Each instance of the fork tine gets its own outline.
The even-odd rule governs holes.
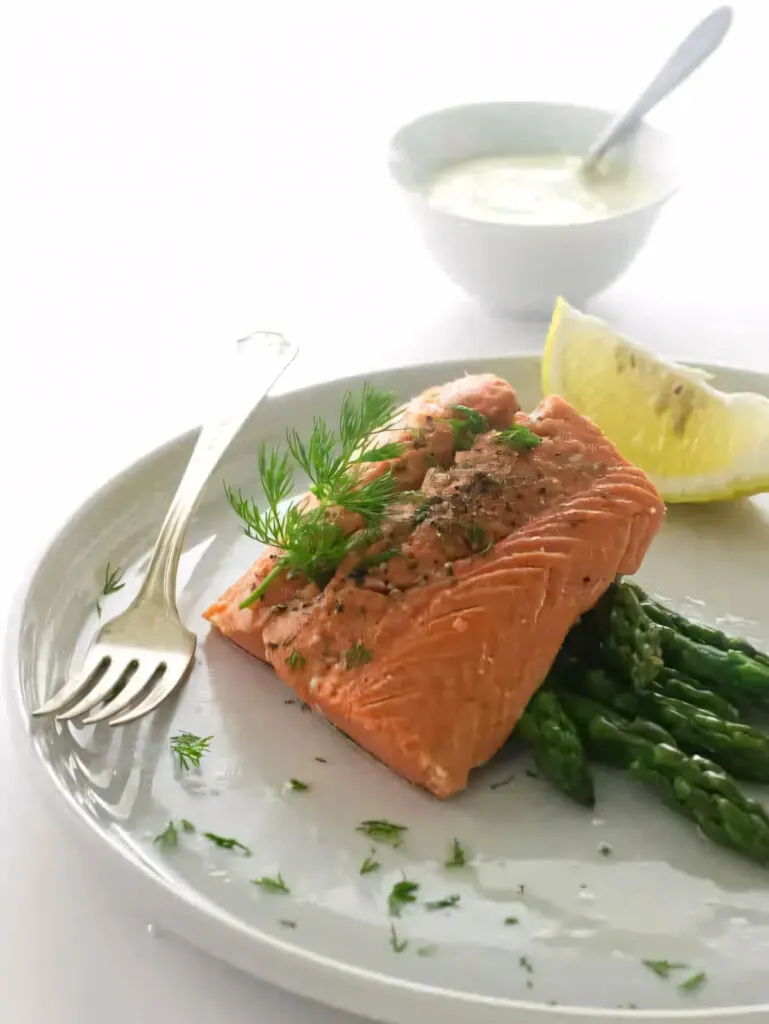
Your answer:
[[[134,673],[138,665],[135,659],[127,661],[119,661],[113,656],[107,670],[97,683],[80,701],[67,711],[57,716],[61,720],[67,720],[83,716],[98,704],[102,702],[110,693],[127,675],[131,671],[132,665]]]
[[[160,662],[149,674],[145,671],[141,671],[141,665],[139,665],[127,684],[117,694],[94,713],[84,719],[84,724],[94,724],[110,717],[127,709],[139,697],[141,693],[153,680],[161,667],[165,668],[165,662]]]
[[[126,724],[149,713],[170,695],[185,679],[192,660],[192,654],[188,657],[168,658],[165,671],[156,684],[139,704],[124,714],[109,721],[111,726]]]
[[[32,712],[33,716],[43,716],[57,713],[70,704],[85,690],[89,683],[107,659],[107,655],[93,648],[87,655],[85,663],[81,671],[69,679],[48,701]]]

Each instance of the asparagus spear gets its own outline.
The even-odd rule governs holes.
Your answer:
[[[636,584],[623,584],[633,589],[647,615],[659,625],[667,626],[696,642],[725,651],[733,650],[752,658],[769,668],[769,655],[760,651],[743,638],[733,637],[716,628],[691,620],[676,612],[650,597]]]
[[[707,836],[719,844],[730,847],[760,864],[769,865],[769,817],[761,806],[743,795],[732,778],[716,765],[704,758],[684,754],[665,730],[651,722],[639,720],[630,722],[590,699],[559,692],[559,696],[566,711],[578,725],[588,753],[603,761],[629,770],[630,775],[650,787],[672,808],[696,823]]]
[[[652,684],[662,664],[662,655],[657,625],[646,614],[634,590],[624,584],[612,584],[591,612],[586,614],[568,637],[566,650],[578,658],[594,663],[598,662],[628,682],[638,691],[646,689]]]
[[[649,717],[667,729],[673,736],[681,748],[691,753],[705,753],[736,778],[759,782],[769,782],[769,737],[746,724],[726,720],[674,698],[657,694],[650,694],[644,697],[644,705]]]
[[[711,684],[715,690],[732,699],[752,699],[769,703],[769,667],[736,650],[723,651],[697,642],[667,626],[658,626],[665,664],[686,675]]]
[[[594,791],[592,778],[578,730],[564,710],[557,696],[552,691],[540,690],[534,695],[518,725],[518,732],[531,748],[538,771],[564,793],[582,805],[590,807],[594,806]]]
[[[720,845],[730,847],[762,865],[769,865],[769,817],[761,806],[743,795],[730,777],[711,762],[698,756],[688,757],[681,751],[666,745],[654,746],[650,744],[639,752],[637,759],[630,767],[631,776],[653,788],[668,805],[696,822],[704,834]]]
[[[659,671],[657,678],[652,687],[652,691],[681,700],[696,707],[706,710],[722,718],[735,722],[740,720],[741,715],[736,705],[696,680],[682,675],[664,665]]]
[[[638,751],[646,744],[658,744],[675,746],[675,740],[665,729],[647,720],[638,719],[631,721],[608,708],[600,702],[588,697],[569,692],[557,687],[556,691],[564,709],[579,730],[587,754],[602,762],[625,770],[635,761]]]
[[[769,737],[748,725],[726,719],[663,692],[653,692],[638,694],[629,691],[599,670],[574,671],[570,677],[570,685],[578,692],[600,703],[614,712],[630,719],[646,719],[665,729],[679,747],[691,754],[706,754],[737,778],[750,781],[769,782]]]

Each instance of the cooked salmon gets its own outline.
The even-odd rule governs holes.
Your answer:
[[[444,421],[453,416],[456,406],[465,406],[483,415],[491,427],[508,427],[519,408],[515,391],[508,382],[492,374],[468,375],[439,387],[431,387],[407,405],[395,426],[381,442],[398,441],[406,448],[398,458],[361,466],[361,483],[390,470],[402,491],[419,489],[429,468],[435,464],[449,466],[453,455],[451,427]],[[296,597],[306,601],[318,596],[316,585],[300,578],[289,579],[286,573],[280,574],[259,603],[241,610],[239,604],[257,588],[272,570],[280,554],[276,549],[266,548],[247,572],[204,612],[204,617],[246,651],[263,660],[266,655],[261,631],[272,613],[271,609]],[[362,525],[358,517],[345,513],[344,522],[346,532],[351,533]],[[305,502],[308,508],[314,499],[306,495]]]
[[[399,775],[444,799],[465,787],[472,768],[488,760],[505,742],[552,663],[569,629],[598,599],[617,575],[636,572],[663,518],[663,501],[642,471],[627,463],[595,426],[559,397],[546,398],[530,416],[519,411],[512,389],[495,377],[478,381],[472,401],[455,397],[462,381],[426,393],[408,409],[402,437],[427,443],[444,407],[462,404],[489,414],[490,426],[505,427],[515,421],[542,439],[532,450],[507,445],[494,430],[477,435],[469,449],[419,467],[422,503],[419,516],[394,511],[370,552],[351,555],[322,590],[305,582],[277,580],[257,610],[237,608],[266,567],[259,562],[205,614],[225,634],[266,659],[301,698]]]

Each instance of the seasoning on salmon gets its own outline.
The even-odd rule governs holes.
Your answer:
[[[375,541],[364,551],[349,554],[323,588],[301,580],[275,579],[259,606],[240,610],[242,598],[269,567],[269,552],[205,614],[222,633],[265,660],[307,703],[398,774],[444,798],[466,787],[471,769],[489,759],[505,742],[551,665],[571,625],[596,602],[618,573],[635,573],[662,521],[663,502],[642,471],[624,461],[598,429],[559,397],[546,398],[530,417],[520,412],[511,386],[497,377],[467,378],[429,391],[408,406],[399,432],[410,490],[419,490],[419,516],[396,504]],[[485,416],[487,426],[459,447],[440,428],[459,405]],[[286,653],[296,649],[303,659],[289,665]],[[365,559],[365,572],[355,569]]]

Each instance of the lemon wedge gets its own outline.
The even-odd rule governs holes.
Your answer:
[[[769,398],[753,393],[726,394],[710,386],[708,373],[659,358],[641,345],[622,336],[603,321],[572,308],[564,299],[557,300],[545,345],[542,366],[543,393],[560,395],[602,429],[624,457],[646,471],[668,503],[716,501],[743,497],[769,490]]]

